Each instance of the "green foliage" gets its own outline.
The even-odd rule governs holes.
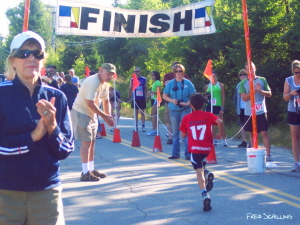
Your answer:
[[[74,67],[75,73],[76,75],[82,78],[83,78],[83,76],[85,69],[86,64],[85,62],[85,58],[81,53],[80,56],[77,58],[72,66],[73,69]]]

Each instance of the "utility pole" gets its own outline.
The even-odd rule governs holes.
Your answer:
[[[56,17],[56,10],[55,12],[56,7],[54,6],[47,6],[47,8],[52,8],[52,14],[51,12],[52,16],[52,29],[53,27],[52,32],[52,37],[51,44],[54,51],[55,51],[55,26],[56,22],[55,24],[56,19],[55,21]]]

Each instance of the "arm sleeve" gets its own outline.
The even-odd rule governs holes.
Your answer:
[[[74,141],[73,132],[70,120],[70,115],[65,96],[62,96],[60,101],[57,103],[59,104],[55,103],[56,108],[60,110],[57,110],[56,118],[57,120],[57,126],[52,134],[47,138],[47,142],[49,147],[49,150],[54,157],[59,160],[61,160],[67,158],[69,154],[73,151],[74,151]]]
[[[263,77],[260,78],[264,84],[264,88],[265,86],[264,90],[267,91],[271,91],[271,90],[265,78]]]
[[[247,79],[243,80],[240,84],[238,92],[239,94],[244,93],[246,93],[246,91],[244,87],[244,84],[246,80]]]

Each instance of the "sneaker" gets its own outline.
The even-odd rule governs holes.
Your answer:
[[[172,144],[172,139],[168,139],[167,142],[167,144]]]
[[[179,157],[172,156],[167,159],[179,159]]]
[[[138,131],[138,126],[135,127],[137,128],[133,131]]]
[[[223,147],[227,147],[227,141],[225,139],[223,142]]]
[[[266,168],[274,168],[278,167],[277,164],[276,164],[271,156],[272,155],[266,157]]]
[[[273,162],[274,161],[271,155],[270,155],[266,157],[266,161],[269,162]]]
[[[208,171],[209,170],[205,170],[204,173],[205,180],[206,186],[206,188],[207,192],[211,191],[213,187],[213,183],[214,175],[213,173]]]
[[[216,139],[214,139],[214,144],[216,147],[218,143]]]
[[[142,126],[142,132],[146,132],[145,126]]]
[[[95,176],[97,177],[104,178],[108,175],[101,173],[98,171],[94,169],[91,173]]]
[[[166,137],[169,137],[169,134],[167,132]]]
[[[294,167],[291,172],[299,172],[300,170],[300,165],[297,163],[295,163]]]
[[[186,160],[190,160],[190,156],[186,156]]]
[[[149,136],[156,136],[157,132],[155,130],[152,130],[146,134]]]
[[[238,147],[243,148],[241,147],[246,148],[247,146],[247,142],[243,141],[242,140],[241,144],[238,145]]]
[[[90,171],[84,174],[82,172],[80,179],[82,181],[99,181],[100,179],[101,178],[94,176]]]
[[[209,194],[208,195],[207,191],[205,191],[202,193],[203,201],[203,211],[210,211],[212,209],[211,204],[210,206],[211,200]]]

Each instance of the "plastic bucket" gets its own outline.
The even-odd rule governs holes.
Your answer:
[[[247,148],[247,156],[248,172],[251,173],[264,173],[266,170],[266,151],[265,149],[261,149]]]

